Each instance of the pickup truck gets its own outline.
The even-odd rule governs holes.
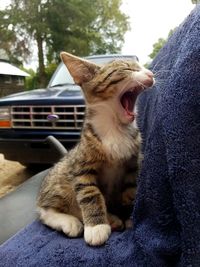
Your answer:
[[[0,153],[4,154],[5,159],[9,160],[18,161],[24,165],[39,164],[53,164],[58,160],[59,156],[45,140],[47,136],[51,135],[58,139],[66,149],[70,149],[79,140],[84,117],[85,106],[83,96],[80,87],[75,84],[65,65],[61,62],[52,77],[46,89],[37,89],[7,96],[0,99]],[[100,55],[87,57],[87,59],[97,64],[103,64],[118,58],[123,58],[131,60],[138,60],[136,56],[132,55]]]

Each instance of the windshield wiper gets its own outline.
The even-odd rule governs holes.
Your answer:
[[[62,86],[69,85],[76,85],[73,83],[59,83],[61,84],[56,84],[52,86],[50,86],[50,88]]]

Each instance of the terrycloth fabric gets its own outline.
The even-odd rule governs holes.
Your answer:
[[[154,61],[151,68],[157,75],[157,83],[154,88],[141,95],[139,102],[139,123],[144,141],[144,160],[139,182],[137,198],[133,216],[135,224],[134,229],[120,233],[114,233],[104,247],[97,248],[88,247],[82,239],[70,239],[59,233],[50,229],[36,221],[1,247],[0,252],[0,266],[8,267],[15,266],[52,266],[85,266],[89,267],[104,266],[146,267],[185,266],[200,267],[200,5],[191,14],[170,39]]]

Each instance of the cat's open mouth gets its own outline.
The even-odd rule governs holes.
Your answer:
[[[120,102],[125,112],[125,115],[132,121],[134,120],[135,116],[134,109],[136,101],[136,100],[138,96],[141,91],[141,88],[136,88],[138,87],[132,89],[128,89],[130,90],[124,92],[120,98]]]

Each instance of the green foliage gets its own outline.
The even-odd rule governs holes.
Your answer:
[[[29,76],[25,78],[25,90],[31,90],[39,87],[38,75],[37,71],[36,73],[33,69],[27,69],[23,67],[21,67],[21,69],[29,74]]]
[[[196,4],[200,3],[200,0],[192,0],[190,1],[194,4]]]
[[[35,89],[40,87],[39,80],[39,78],[38,71],[35,72],[33,69],[27,69],[23,67],[21,67],[21,69],[29,74],[29,75],[25,80],[25,90],[30,90]],[[47,78],[47,83],[49,82],[53,74],[57,67],[57,64],[53,63],[51,63],[46,66],[45,70]]]
[[[54,60],[59,62],[59,52],[63,50],[73,53],[80,56],[85,56],[91,54],[114,53],[120,51],[124,39],[124,34],[129,28],[128,17],[119,10],[121,4],[121,0],[95,0],[97,1],[89,0],[67,0],[69,1],[61,0],[48,0],[48,8],[47,17],[49,28],[49,37],[47,41],[48,45],[48,60],[50,61]]]
[[[151,59],[154,59],[155,57],[163,46],[165,45],[169,38],[174,32],[176,28],[172,30],[170,30],[170,31],[167,38],[165,39],[163,38],[159,38],[157,42],[154,44],[153,45],[153,50],[149,56]]]
[[[11,23],[10,18],[8,15],[6,11],[4,11],[0,10],[0,49],[4,50],[8,56],[11,62],[17,65],[21,65],[23,61],[27,58],[30,53],[29,49],[28,48],[28,44],[26,36],[20,37],[18,38],[17,34],[13,28],[12,21]]]
[[[25,60],[27,62],[31,53],[32,55],[33,41],[37,44],[38,51],[39,75],[40,84],[45,85],[48,79],[48,70],[45,70],[44,62],[46,57],[48,63],[58,63],[60,60],[59,56],[60,52],[64,50],[75,54],[81,56],[92,54],[113,53],[120,52],[124,39],[124,34],[129,28],[129,24],[128,17],[120,11],[122,0],[66,0],[11,0],[11,3],[6,10],[0,12],[0,48],[4,48],[9,54],[9,57],[14,61],[19,63]]]
[[[151,54],[148,56],[152,59],[155,58],[155,57],[158,53],[162,47],[163,47],[167,40],[162,38],[159,38],[157,42],[154,44],[153,45],[153,50]]]
[[[45,72],[46,70],[47,80],[49,82],[51,78],[57,67],[57,64],[55,63],[49,63],[46,67]]]

